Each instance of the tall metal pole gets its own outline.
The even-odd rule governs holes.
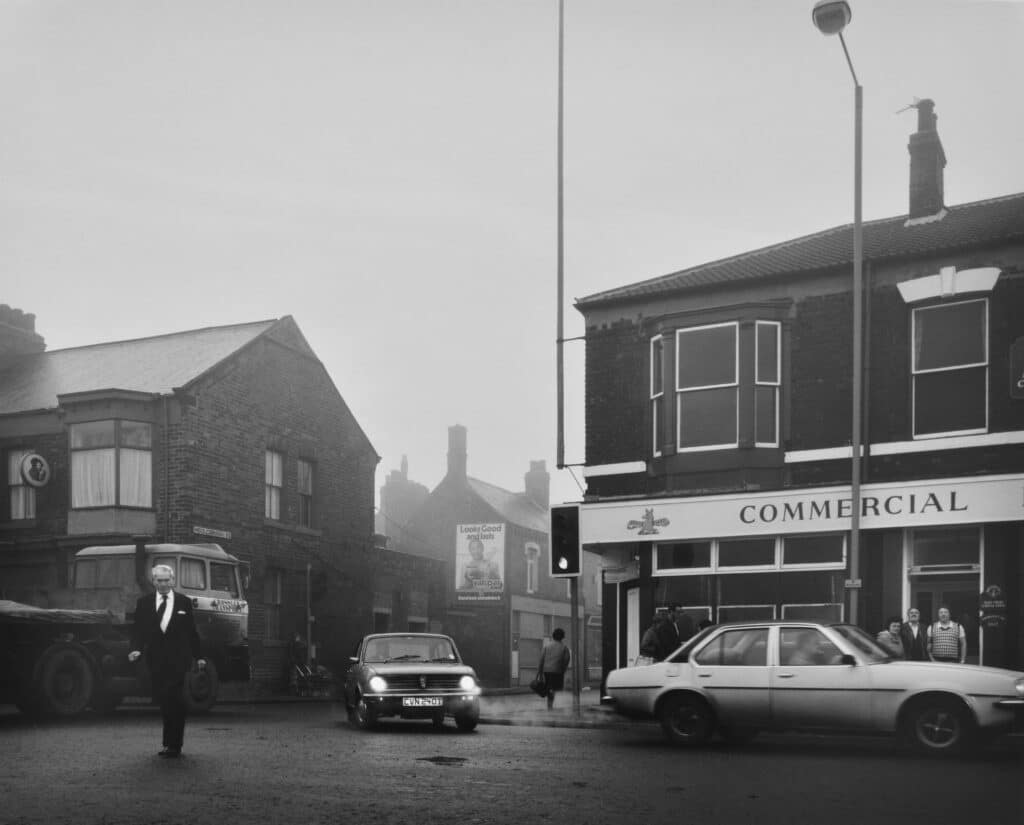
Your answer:
[[[557,437],[556,468],[560,470],[565,467],[564,405],[564,321],[563,317],[564,285],[563,152],[564,22],[564,0],[558,0],[558,50],[557,87],[557,205],[556,209],[557,237],[557,320],[556,325]]]
[[[840,31],[839,36],[855,85],[854,194],[854,235],[852,296],[853,308],[853,333],[851,467],[850,577],[855,580],[860,579],[861,466],[862,456],[861,432],[863,376],[862,370],[863,344],[863,286],[862,156],[863,89],[856,75],[844,38]],[[857,624],[859,613],[859,582],[855,582],[855,587],[850,590],[850,624]]]

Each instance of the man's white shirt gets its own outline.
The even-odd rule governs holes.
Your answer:
[[[160,623],[161,631],[165,633],[172,615],[174,606],[174,593],[172,589],[167,594],[166,606]],[[163,597],[159,592],[156,595],[156,608],[158,611]]]

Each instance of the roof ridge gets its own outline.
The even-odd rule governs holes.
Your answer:
[[[853,230],[854,222],[848,222],[741,252],[732,255],[695,264],[688,267],[593,293],[576,300],[576,304],[588,303],[643,289],[643,287],[698,272],[704,271],[795,247],[802,244]],[[996,203],[1024,199],[1024,192],[1020,192],[944,207],[951,214]],[[861,222],[863,227],[876,227],[887,224],[902,227],[908,218],[908,213]]]
[[[77,350],[141,342],[173,337],[177,337],[216,330],[240,329],[246,327],[253,327],[262,325],[271,326],[281,319],[270,318],[257,321],[243,322],[233,324],[215,325],[187,330],[183,330],[133,338],[99,342],[44,351],[39,355],[46,355]]]

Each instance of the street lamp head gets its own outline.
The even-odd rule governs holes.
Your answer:
[[[816,27],[825,35],[840,34],[851,21],[852,13],[850,6],[845,0],[818,0],[812,10],[812,19]]]

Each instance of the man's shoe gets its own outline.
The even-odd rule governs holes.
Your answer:
[[[177,758],[181,756],[181,749],[179,748],[164,747],[157,755],[164,758]]]

